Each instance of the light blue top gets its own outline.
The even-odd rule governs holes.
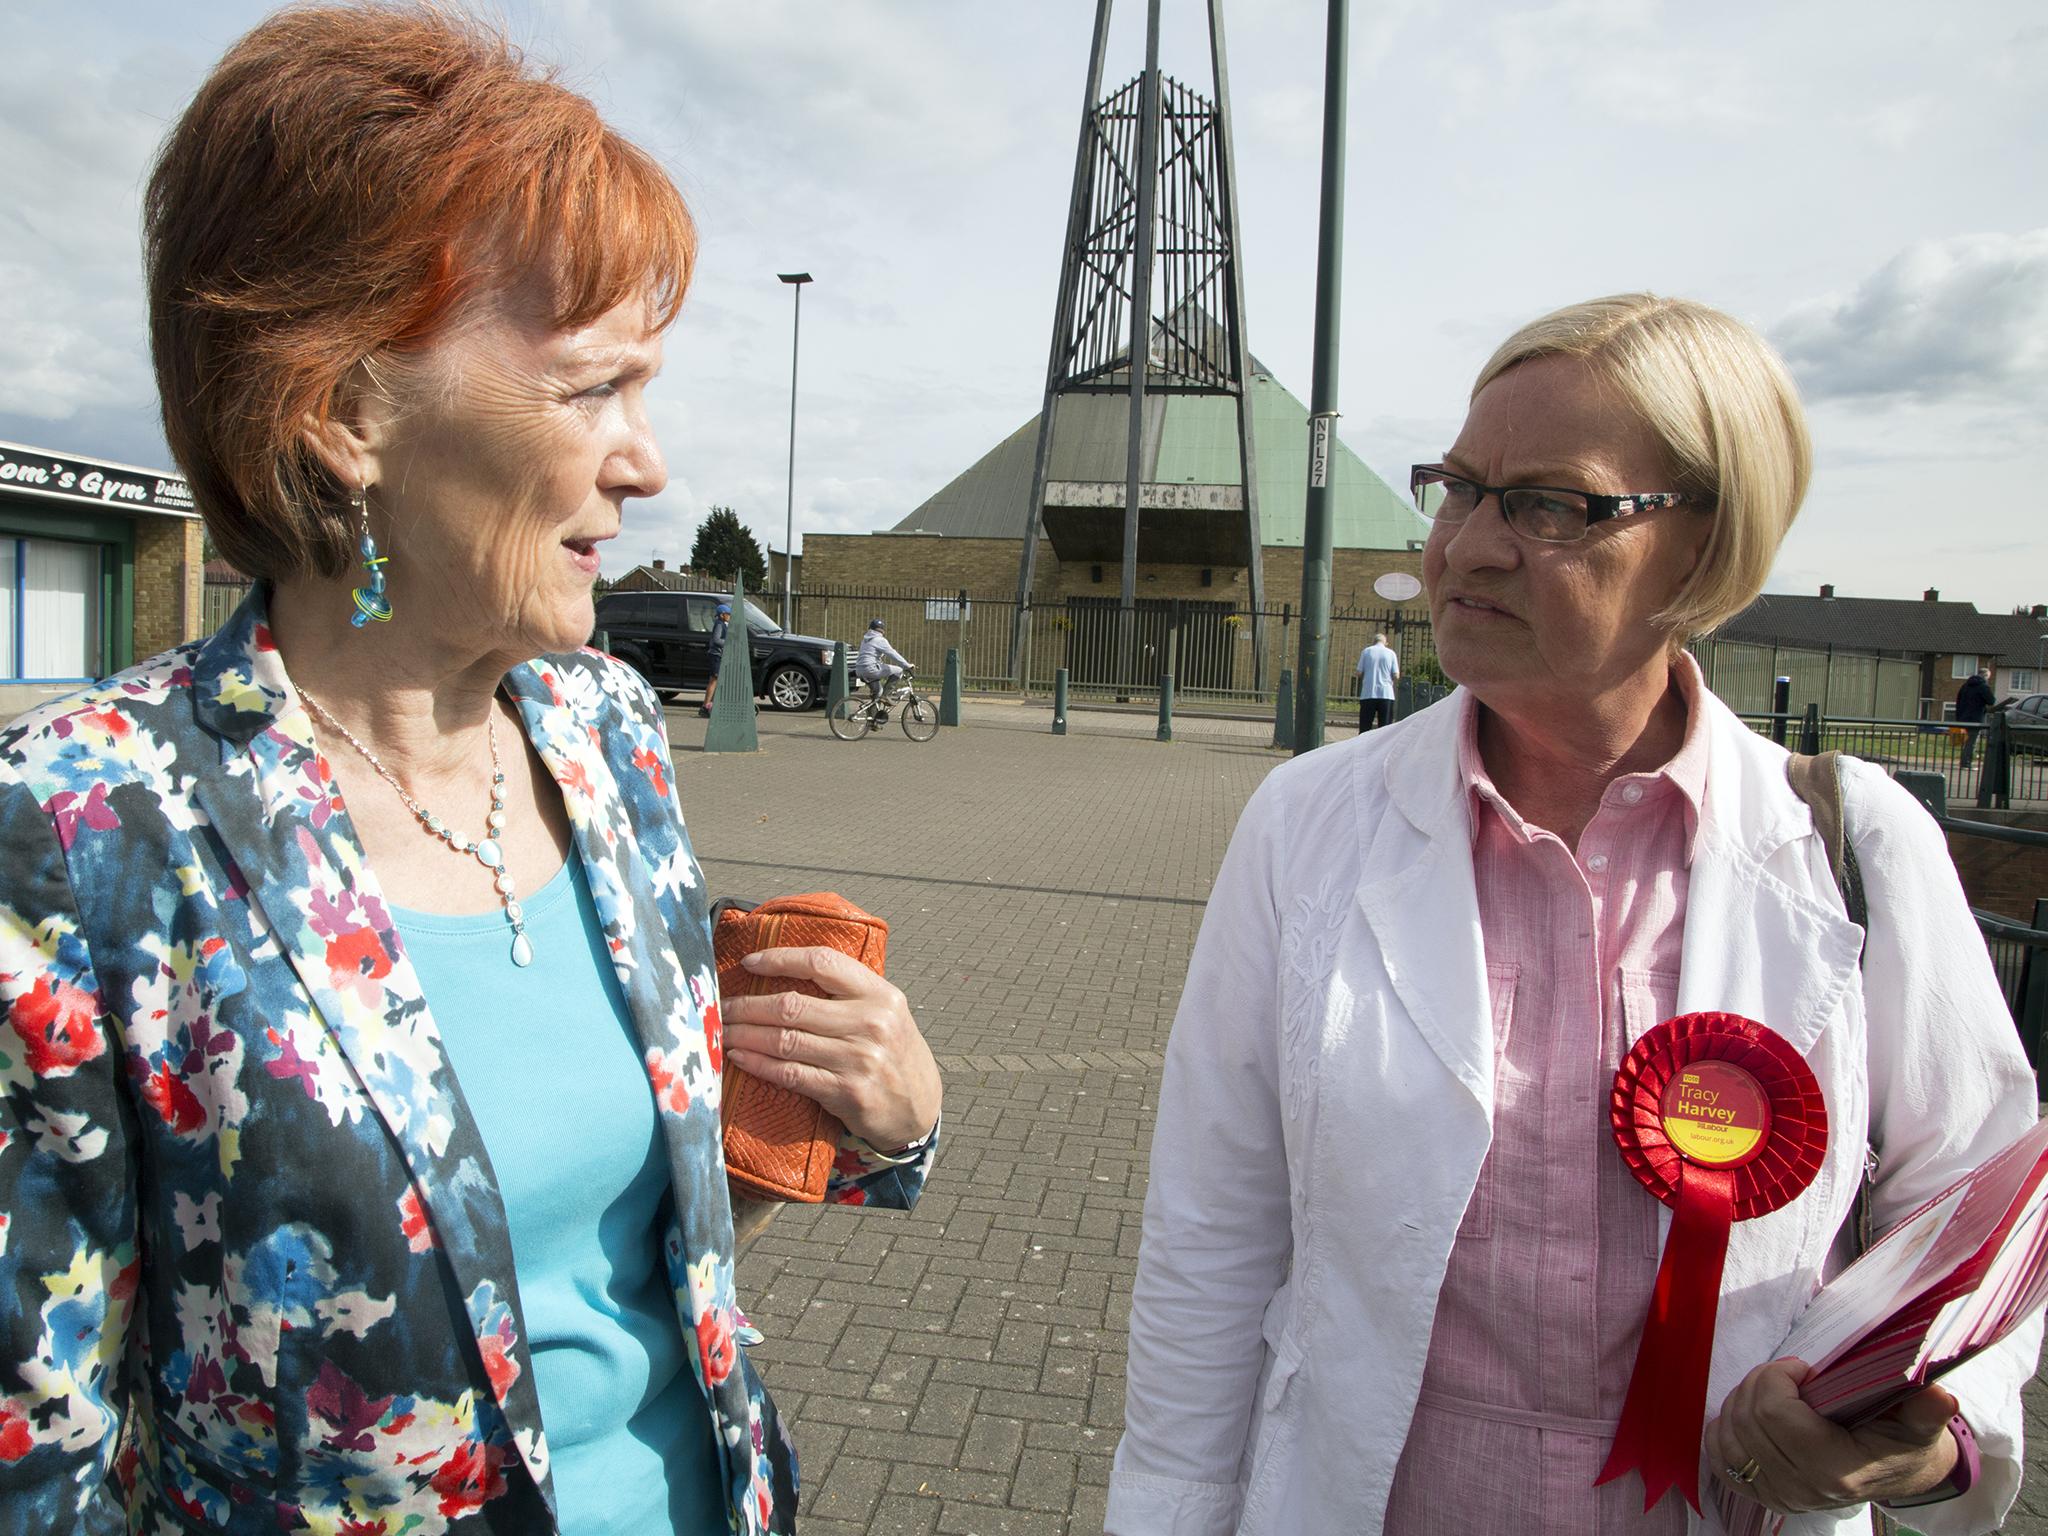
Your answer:
[[[536,961],[523,970],[510,961],[510,928],[502,913],[452,916],[394,909],[395,921],[487,1150],[506,1210],[563,1536],[726,1535],[729,1525],[707,1402],[691,1368],[659,1246],[672,1192],[652,1094],[582,866],[573,852],[560,873],[522,906]]]
[[[1360,675],[1359,699],[1392,699],[1396,698],[1395,683],[1399,675],[1398,657],[1391,647],[1375,642],[1362,651],[1355,671]]]

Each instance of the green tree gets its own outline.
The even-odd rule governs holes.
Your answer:
[[[742,573],[749,592],[759,592],[766,584],[766,563],[760,544],[731,507],[713,506],[696,531],[689,562],[692,569],[720,576]]]

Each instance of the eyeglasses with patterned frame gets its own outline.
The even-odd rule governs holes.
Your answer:
[[[1460,524],[1488,497],[1498,498],[1505,521],[1517,533],[1541,543],[1572,543],[1583,539],[1594,524],[1662,507],[1690,505],[1696,500],[1683,492],[1638,493],[1609,495],[1567,488],[1535,486],[1496,487],[1483,485],[1452,473],[1442,465],[1414,465],[1411,470],[1411,493],[1418,512],[1433,523]]]

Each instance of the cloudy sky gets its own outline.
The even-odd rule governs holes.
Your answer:
[[[1341,386],[1344,438],[1390,480],[1449,445],[1475,368],[1512,326],[1562,302],[1634,287],[1702,298],[1761,326],[1787,354],[1813,411],[1818,478],[1771,586],[1899,597],[1931,585],[1990,610],[2048,599],[2048,99],[2048,26],[2037,0],[1734,0],[1712,7],[1659,0],[1382,0],[1354,5]],[[634,506],[610,564],[683,554],[706,507],[727,503],[781,544],[790,358],[790,294],[774,274],[806,268],[795,497],[797,530],[864,531],[891,524],[1038,409],[1093,0],[508,0],[492,13],[670,167],[700,216],[705,249],[655,406],[673,477],[663,497]],[[214,58],[268,8],[248,0],[0,2],[10,54],[0,125],[0,438],[148,464],[166,463],[142,344],[136,198],[152,148]],[[1299,396],[1310,383],[1323,26],[1322,0],[1227,0],[1252,347]],[[1165,0],[1166,69],[1207,89],[1201,4]],[[1141,67],[1142,0],[1122,0],[1106,80],[1120,82]]]

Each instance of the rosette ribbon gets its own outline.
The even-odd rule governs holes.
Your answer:
[[[1816,1077],[1798,1052],[1765,1026],[1736,1014],[1709,1012],[1675,1016],[1645,1033],[1618,1068],[1610,1100],[1610,1124],[1626,1166],[1673,1214],[1613,1446],[1596,1484],[1641,1471],[1647,1513],[1673,1486],[1699,1512],[1699,1462],[1720,1285],[1732,1223],[1775,1211],[1805,1191],[1820,1167],[1828,1135],[1826,1110]]]

